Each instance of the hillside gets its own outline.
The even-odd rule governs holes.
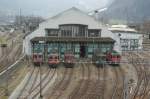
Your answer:
[[[144,19],[148,19],[150,18],[150,14],[149,10],[150,6],[149,7],[150,3],[150,0],[143,0],[145,1],[141,0],[114,0],[114,2],[109,6],[107,11],[106,13],[110,20],[111,19],[123,20],[134,21],[139,22],[143,20]]]

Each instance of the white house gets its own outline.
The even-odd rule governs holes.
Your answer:
[[[143,46],[142,48],[143,36],[143,35],[144,34],[140,33],[134,29],[130,28],[126,25],[114,25],[112,26],[110,27],[112,28],[109,28],[110,31],[114,33],[117,37],[118,38],[119,38],[118,44],[119,44],[122,51],[129,51],[142,50]]]

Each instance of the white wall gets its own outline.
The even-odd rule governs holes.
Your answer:
[[[26,36],[23,42],[23,53],[25,53],[27,55],[31,55],[32,49],[31,50],[32,46],[31,48],[31,42],[29,41],[35,37],[45,36],[45,30],[44,29],[40,27],[40,28],[36,30],[30,34]]]
[[[143,42],[143,35],[142,34],[138,34],[138,33],[121,33],[122,32],[114,33],[115,35],[119,37],[118,35],[121,34],[121,36],[120,37],[121,39],[138,39],[139,40],[139,44],[138,45],[140,46],[137,48],[140,50],[143,48],[142,43]],[[119,39],[120,40],[120,39]],[[119,42],[120,42],[120,41]]]
[[[115,50],[120,53],[121,53],[120,40],[119,36],[117,35],[116,35],[110,31],[109,31],[107,27],[103,27],[102,29],[101,36],[104,37],[109,37],[116,41],[114,45],[114,50]]]

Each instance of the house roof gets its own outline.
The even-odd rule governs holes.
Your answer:
[[[41,41],[52,42],[94,42],[109,43],[113,43],[116,41],[114,40],[113,39],[108,37],[97,38],[93,38],[89,37],[91,38],[87,37],[89,38],[82,37],[78,37],[74,38],[70,37],[59,37],[61,38],[55,37],[36,37],[32,39],[31,38],[31,42],[37,42]]]
[[[62,12],[48,19],[40,24],[39,23],[39,27],[38,30],[53,29],[58,29],[59,27],[59,25],[68,24],[78,24],[87,25],[88,27],[88,29],[100,29],[102,28],[100,23],[97,21],[96,20],[94,17],[90,16],[86,13],[77,8],[73,7],[69,9],[64,11],[65,12]],[[27,33],[24,38],[27,38],[25,37],[33,33],[32,31],[31,33]],[[35,29],[34,33],[36,31]]]
[[[139,35],[138,31],[132,28],[130,28],[126,25],[112,25],[110,29],[109,27],[109,30],[115,33],[119,32],[124,33],[138,33]]]
[[[79,24],[88,25],[88,28],[91,29],[99,29],[101,28],[101,24],[97,21],[96,21],[94,17],[90,16],[86,13],[77,8],[73,7],[69,9],[50,18],[46,21],[39,25],[42,27],[48,28],[52,28],[56,29],[54,28],[59,28],[59,25],[64,24]]]
[[[114,31],[118,32],[116,31],[123,32],[128,32],[137,33],[137,31],[133,29],[127,28],[109,28],[110,31]]]

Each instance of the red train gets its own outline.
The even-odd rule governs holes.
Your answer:
[[[59,58],[59,54],[57,53],[51,53],[48,57],[48,63],[49,67],[55,68],[59,65],[60,61]]]
[[[75,57],[72,51],[66,51],[64,54],[64,63],[65,67],[72,68],[74,66],[75,62]]]
[[[117,52],[113,50],[114,51],[108,52],[106,52],[106,59],[109,64],[114,65],[119,65],[121,60],[121,55]]]
[[[33,64],[39,66],[43,63],[43,54],[41,53],[33,53],[32,60],[33,58]]]

